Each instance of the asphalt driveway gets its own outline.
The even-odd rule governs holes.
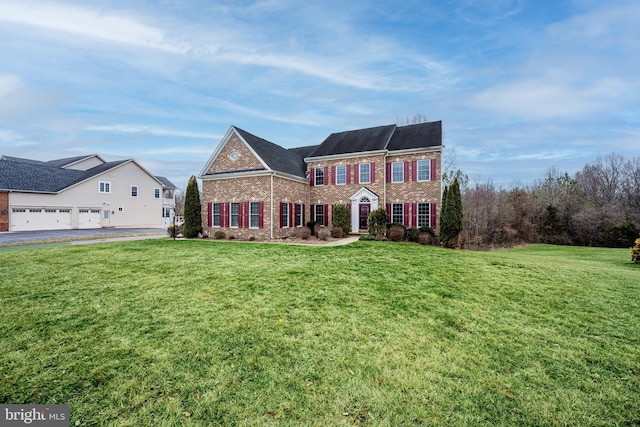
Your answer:
[[[5,245],[45,243],[59,241],[71,241],[86,242],[96,240],[112,239],[116,238],[121,239],[148,238],[167,237],[167,233],[165,229],[159,228],[101,228],[95,229],[58,230],[40,231],[0,232],[0,246]]]

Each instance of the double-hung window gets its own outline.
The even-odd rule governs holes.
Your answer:
[[[393,203],[392,206],[392,211],[391,222],[403,224],[404,220],[404,204],[402,203]]]
[[[371,164],[369,163],[361,163],[363,164],[359,164],[359,183],[363,184],[366,183],[370,183],[371,181]]]
[[[239,203],[237,202],[231,202],[229,206],[230,208],[230,227],[239,227]]]
[[[322,204],[317,204],[316,206],[315,204],[315,209],[314,216],[315,214],[314,221],[315,221],[325,226],[324,221],[324,205]]]
[[[430,165],[430,160],[418,160],[417,163],[417,180],[420,181],[429,181],[431,176]]]
[[[393,162],[392,165],[392,178],[391,182],[395,183],[404,182],[404,163],[402,162]]]
[[[301,228],[304,224],[303,223],[303,214],[304,206],[301,202],[296,205],[297,206],[296,211],[296,226]]]
[[[136,198],[138,197],[138,186],[134,185],[132,185],[131,188],[131,197]]]
[[[220,227],[221,225],[221,203],[217,202],[213,203],[212,204],[212,226],[215,227]]]
[[[324,168],[320,167],[319,168],[315,168],[314,171],[315,177],[314,175],[315,182],[315,186],[323,186],[325,177],[324,176]]]
[[[154,188],[154,198],[156,199],[160,199],[161,190],[158,188]]]
[[[260,216],[259,207],[260,206],[259,202],[250,202],[249,204],[250,218],[250,228],[259,228],[260,223],[259,220]]]
[[[426,227],[431,226],[430,221],[430,203],[417,203],[417,227],[427,226]]]
[[[335,183],[338,185],[346,184],[346,165],[339,165],[341,166],[336,166],[335,171],[336,175],[335,179]]]
[[[281,213],[282,219],[282,226],[283,228],[287,228],[290,226],[289,221],[289,203],[283,202],[285,203],[281,203],[281,207],[282,211]]]

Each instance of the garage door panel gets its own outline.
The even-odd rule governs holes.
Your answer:
[[[79,209],[78,218],[78,228],[80,229],[101,228],[101,210],[95,209]]]
[[[25,231],[44,230],[67,229],[71,228],[71,209],[46,208],[14,208],[11,210],[10,227],[11,231]]]

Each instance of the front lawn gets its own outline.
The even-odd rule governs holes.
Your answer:
[[[640,266],[631,264],[628,250],[541,246],[484,253],[456,251],[401,243],[359,242],[344,247],[313,247],[235,242],[152,240],[133,242],[0,251],[0,403],[62,403],[71,405],[71,425],[165,426],[182,425],[260,426],[341,425],[392,426],[544,425],[581,426],[640,425]]]

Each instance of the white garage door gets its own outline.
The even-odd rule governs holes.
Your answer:
[[[101,210],[97,209],[90,209],[80,208],[78,216],[78,228],[81,229],[97,228],[101,228]]]
[[[10,225],[11,231],[49,230],[62,229],[71,229],[71,209],[57,208],[12,208],[11,212]]]

